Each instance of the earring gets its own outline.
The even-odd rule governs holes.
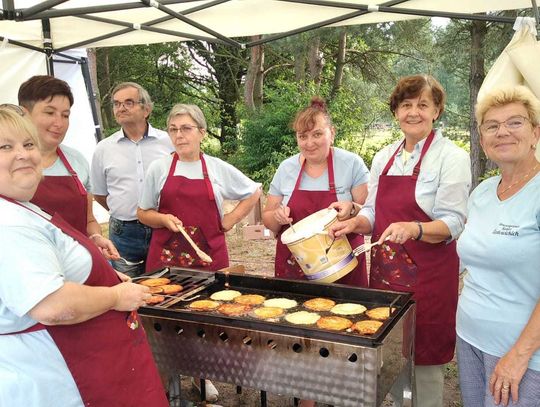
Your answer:
[[[532,144],[532,146],[531,146],[533,150],[536,150],[537,146],[536,144]]]

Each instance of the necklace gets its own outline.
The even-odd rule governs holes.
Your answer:
[[[500,196],[504,194],[512,188],[525,180],[532,174],[536,171],[539,165],[538,161],[535,166],[521,178],[516,181],[510,185],[500,192],[497,194]],[[501,185],[499,182],[499,186]]]

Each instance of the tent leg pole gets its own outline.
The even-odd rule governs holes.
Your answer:
[[[95,134],[96,142],[101,141],[103,137],[101,131],[97,109],[96,104],[96,99],[92,85],[88,63],[88,58],[81,58],[81,68],[88,96],[93,118],[95,130]]]

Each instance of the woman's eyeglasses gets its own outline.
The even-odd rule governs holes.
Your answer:
[[[504,121],[500,122],[494,120],[490,120],[485,122],[481,125],[479,127],[482,133],[482,134],[490,136],[495,135],[498,131],[501,125],[504,125],[505,128],[510,131],[514,131],[519,129],[524,126],[525,122],[530,122],[530,119],[520,115],[516,115],[511,117]]]
[[[184,125],[177,128],[178,127],[170,127],[167,129],[169,134],[171,135],[175,135],[179,132],[182,134],[188,135],[192,134],[197,130],[200,128],[198,126]]]
[[[5,104],[0,104],[0,109],[9,110],[13,111],[20,115],[20,116],[24,116],[26,114],[25,113],[24,109],[20,106],[13,104],[7,103],[3,103]]]

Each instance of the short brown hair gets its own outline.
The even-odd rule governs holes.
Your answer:
[[[439,111],[438,119],[444,111],[446,96],[445,92],[442,86],[435,78],[430,75],[412,75],[400,78],[390,97],[389,102],[390,110],[394,115],[400,103],[405,99],[416,98],[420,96],[424,90],[429,89],[431,93],[434,102]]]
[[[316,120],[319,115],[323,115],[327,122],[329,126],[332,126],[332,121],[327,108],[326,102],[320,97],[316,96],[311,99],[309,106],[301,110],[297,113],[293,122],[292,126],[296,133],[300,133],[311,130],[315,125]]]
[[[51,100],[56,96],[64,96],[68,98],[71,107],[73,105],[74,101],[73,95],[68,84],[64,81],[49,75],[36,75],[27,80],[20,86],[18,94],[18,101],[20,105],[31,111],[37,102],[45,100]]]

